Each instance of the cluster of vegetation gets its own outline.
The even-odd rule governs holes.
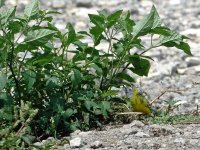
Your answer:
[[[108,122],[114,107],[123,103],[127,105],[127,98],[120,97],[119,93],[122,87],[130,87],[134,84],[135,80],[132,74],[143,76],[147,76],[150,68],[151,57],[145,55],[147,51],[160,46],[171,47],[175,47],[190,55],[191,54],[189,45],[184,40],[188,38],[181,35],[175,31],[170,29],[162,24],[156,8],[153,6],[149,14],[145,16],[142,20],[136,22],[132,20],[130,12],[124,12],[120,10],[113,13],[109,13],[104,10],[98,12],[98,14],[89,14],[89,18],[92,24],[88,31],[75,32],[72,24],[68,23],[64,32],[55,27],[52,22],[54,14],[60,14],[54,11],[40,9],[38,0],[34,0],[26,6],[23,15],[16,15],[16,7],[5,9],[0,2],[1,7],[0,22],[0,132],[0,147],[4,148],[15,147],[21,147],[29,145],[34,141],[43,139],[49,136],[60,137],[64,136],[77,129],[86,130],[96,127]],[[151,39],[148,47],[144,45],[141,36],[150,35]],[[103,42],[108,42],[108,49],[98,49],[97,46]],[[83,42],[85,38],[93,40],[92,44]],[[73,53],[73,58],[69,58]]]

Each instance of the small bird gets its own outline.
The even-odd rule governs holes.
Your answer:
[[[131,98],[130,97],[131,105],[132,107],[134,112],[141,112],[146,115],[151,115],[151,109],[148,103],[148,100],[138,91],[139,90],[135,88],[134,90],[133,88],[133,94]]]

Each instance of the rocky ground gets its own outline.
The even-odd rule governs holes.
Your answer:
[[[55,23],[58,28],[63,29],[65,28],[67,22],[72,22],[77,30],[85,29],[88,28],[89,21],[87,14],[90,13],[96,13],[96,10],[105,9],[112,11],[120,9],[126,10],[130,10],[134,19],[139,19],[144,15],[148,13],[153,3],[155,5],[164,23],[190,38],[189,42],[193,56],[188,56],[179,50],[171,48],[163,48],[161,47],[153,50],[148,53],[155,60],[152,64],[149,76],[142,79],[142,89],[147,92],[151,99],[153,98],[166,88],[175,89],[181,89],[190,88],[186,91],[182,92],[182,94],[170,92],[163,96],[158,101],[158,103],[163,104],[163,100],[172,99],[182,104],[174,113],[180,114],[187,113],[195,110],[200,103],[200,84],[200,56],[200,1],[198,0],[162,0],[98,0],[40,0],[42,7],[47,8],[55,9],[61,12],[63,14],[55,16]],[[200,124],[158,125],[154,124],[150,125],[146,125],[138,121],[134,121],[130,124],[115,128],[108,127],[103,131],[93,131],[85,132],[77,131],[67,138],[70,142],[70,144],[62,144],[65,145],[57,149],[104,149],[111,150],[117,149],[121,150],[130,149],[157,149],[161,150],[176,149],[200,149]],[[18,10],[22,10],[26,4],[30,2],[29,0],[18,0],[19,5]],[[16,0],[6,0],[9,5],[16,5]],[[50,138],[42,143],[54,140],[54,139]],[[37,144],[41,146],[42,142]]]

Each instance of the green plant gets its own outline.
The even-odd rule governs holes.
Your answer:
[[[33,110],[34,109],[29,107],[31,106],[29,104],[22,104],[22,105],[19,111],[19,115],[13,116],[13,123],[11,122],[1,122],[1,128],[0,126],[1,131],[0,136],[0,147],[3,149],[17,148],[18,149],[27,145],[30,145],[34,139],[34,137],[32,134],[29,126],[35,115],[37,114],[38,110],[39,109]],[[3,120],[10,120],[10,116],[6,116],[11,114],[4,113],[0,115],[2,121]],[[14,111],[18,111],[17,109],[19,108],[15,107],[14,106]]]
[[[145,121],[156,124],[162,124],[160,123],[169,124],[186,124],[199,123],[200,121],[200,115],[198,114],[187,113],[189,114],[172,115],[160,112],[160,114],[153,117],[143,119],[145,120]]]
[[[191,55],[190,48],[188,44],[184,42],[187,37],[181,35],[175,31],[163,26],[155,7],[153,6],[150,13],[138,22],[132,21],[130,12],[123,12],[121,9],[113,13],[109,13],[104,10],[98,11],[98,15],[89,14],[90,21],[94,25],[87,31],[81,31],[77,33],[73,28],[72,24],[68,23],[64,32],[62,32],[55,27],[52,22],[53,18],[52,15],[60,13],[55,11],[43,10],[39,9],[38,0],[33,0],[30,4],[25,7],[24,14],[21,16],[16,15],[16,7],[10,8],[0,14],[0,98],[1,103],[0,107],[2,115],[1,122],[8,124],[12,124],[16,118],[13,116],[20,116],[19,113],[24,104],[28,103],[31,109],[39,111],[30,122],[31,133],[37,137],[44,138],[50,135],[59,136],[65,135],[77,129],[81,129],[85,130],[102,124],[107,122],[113,107],[122,103],[127,103],[124,99],[118,95],[119,92],[123,86],[131,86],[135,80],[132,75],[128,71],[141,76],[147,76],[149,71],[151,57],[145,55],[147,51],[160,46],[175,47],[182,50],[187,54]],[[148,34],[151,37],[150,46],[146,48],[140,38]],[[96,47],[103,42],[108,43],[108,48],[102,50]],[[93,45],[82,41],[87,38],[92,39]],[[154,39],[154,35],[158,35],[160,39]],[[69,59],[70,54],[74,54],[73,58]],[[16,106],[18,111],[13,111]]]

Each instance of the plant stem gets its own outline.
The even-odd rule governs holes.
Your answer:
[[[18,73],[19,75],[22,67],[22,65],[27,55],[28,51],[26,51],[21,62],[20,63]]]
[[[160,44],[154,46],[153,45],[151,46],[147,49],[138,55],[140,55],[140,56],[152,49],[158,47],[162,45]]]
[[[9,62],[7,64],[10,70],[16,86],[16,88],[18,95],[18,100],[16,101],[18,106],[20,107],[21,105],[21,95],[19,82],[13,68],[14,51],[15,49],[14,44],[9,38],[8,36],[7,38],[7,34],[3,29],[2,31],[5,35],[8,40],[9,44],[10,42],[11,48],[11,54],[9,60]]]

